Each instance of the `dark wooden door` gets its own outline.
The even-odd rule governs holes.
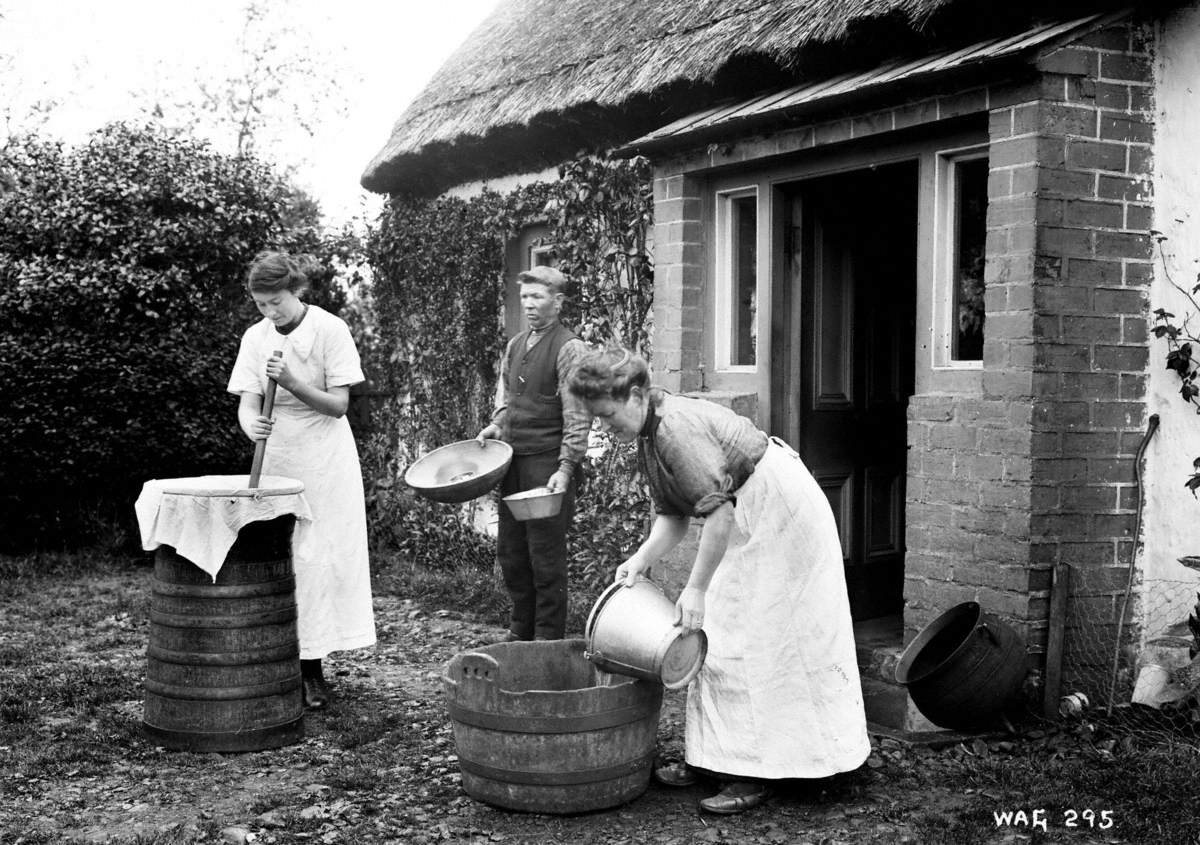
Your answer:
[[[786,438],[795,445],[830,500],[841,532],[852,616],[861,620],[903,611],[904,512],[907,453],[906,403],[913,391],[916,253],[916,165],[904,163],[799,183],[784,193],[788,216],[783,267],[792,289],[783,299],[783,320],[776,325],[785,333],[782,377],[775,380]]]

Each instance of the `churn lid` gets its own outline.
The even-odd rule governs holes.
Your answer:
[[[245,474],[239,475],[214,475],[156,480],[154,484],[162,493],[204,497],[240,497],[293,495],[303,492],[305,486],[298,480],[281,476],[262,475],[258,488],[249,488],[249,476]]]

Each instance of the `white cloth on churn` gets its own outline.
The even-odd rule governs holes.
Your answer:
[[[266,494],[271,491],[291,488],[293,480],[267,476],[261,477],[259,488],[265,494],[252,496],[240,495],[246,489],[247,475],[209,475],[188,478],[156,479],[145,482],[135,505],[143,550],[151,551],[162,545],[169,545],[179,554],[206,572],[215,580],[241,529],[251,522],[266,521],[290,514],[301,520],[312,520],[311,511],[302,493]],[[238,494],[225,496],[222,491]]]
[[[320,659],[332,652],[374,645],[376,640],[371,591],[363,483],[357,450],[347,417],[336,418],[317,412],[279,385],[273,409],[274,428],[266,446],[262,472],[302,480],[313,520],[298,523],[292,539],[301,659]],[[311,304],[302,322],[287,335],[279,333],[267,318],[245,331],[227,390],[265,395],[267,386],[266,363],[274,350],[281,350],[289,369],[300,379],[321,390],[364,382],[360,359],[347,325],[339,317]]]

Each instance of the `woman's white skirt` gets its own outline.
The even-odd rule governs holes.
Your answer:
[[[688,689],[686,717],[686,759],[689,764],[729,775],[763,778],[820,778],[859,767],[870,753],[839,535],[825,494],[794,452],[773,440],[751,476],[736,493],[735,522],[728,549],[707,591],[704,628],[710,645],[704,667]]]

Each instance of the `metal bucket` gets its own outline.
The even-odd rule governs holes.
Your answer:
[[[452,722],[464,789],[472,798],[509,809],[545,813],[577,813],[617,806],[640,796],[647,788],[654,756],[663,688],[657,684],[610,675],[585,659],[583,639],[504,643],[458,654],[447,664],[442,682]]]
[[[925,717],[940,727],[963,730],[973,730],[994,727],[1003,719],[1005,710],[1014,704],[1026,674],[1025,646],[1013,629],[993,615],[984,613],[977,602],[965,602],[949,609],[927,625],[902,652],[895,671],[896,681],[906,686],[914,704]]]
[[[651,581],[641,578],[628,588],[621,581],[610,585],[597,600],[589,616],[585,629],[588,659],[610,672],[660,682],[669,690],[686,686],[700,672],[707,650],[707,637],[703,630],[684,636],[675,624],[675,604]]]

